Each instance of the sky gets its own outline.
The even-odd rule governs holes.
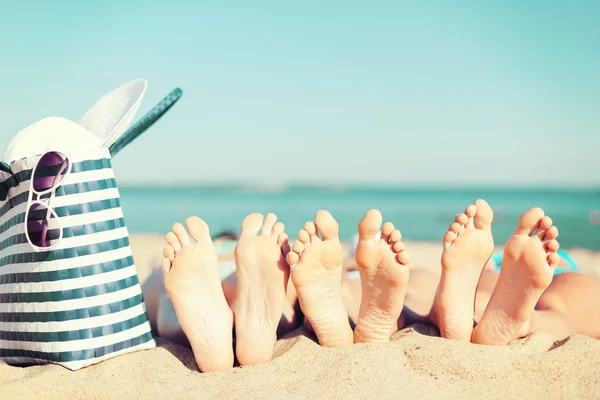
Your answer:
[[[434,1],[422,2],[386,1],[221,2],[161,1],[30,1],[0,2],[0,151],[17,131],[44,117],[59,116],[78,121],[97,98],[130,80],[145,77],[149,84],[138,118],[175,87],[182,87],[184,96],[156,125],[115,157],[114,168],[120,183],[260,183],[361,184],[421,186],[493,186],[600,187],[600,23],[600,2],[594,1]]]

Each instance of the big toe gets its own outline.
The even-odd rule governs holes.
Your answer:
[[[544,216],[544,211],[540,208],[536,207],[531,209],[523,214],[520,218],[518,224],[515,234],[520,235],[525,235],[529,236],[536,230],[541,220]]]
[[[327,211],[321,210],[316,213],[315,219],[315,224],[318,230],[321,234],[324,240],[335,239],[338,237],[338,231],[339,229],[338,224],[331,214]]]
[[[196,216],[192,216],[186,220],[186,225],[189,233],[197,242],[205,239],[210,237],[210,231],[208,226],[205,221]]]
[[[368,211],[364,216],[360,222],[358,228],[359,236],[360,240],[374,240],[376,236],[380,229],[382,222],[382,215],[380,211],[372,209]]]
[[[243,220],[242,225],[242,234],[258,235],[259,230],[263,227],[264,216],[258,213],[254,213],[249,215]]]
[[[477,211],[475,216],[475,220],[477,228],[481,229],[485,229],[490,227],[492,223],[493,219],[493,212],[490,206],[485,200],[480,199],[475,202],[475,206],[477,207]]]

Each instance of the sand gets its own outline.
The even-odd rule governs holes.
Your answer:
[[[275,359],[266,364],[209,374],[199,373],[190,350],[158,337],[156,349],[121,356],[76,372],[54,365],[19,368],[0,364],[0,399],[20,398],[75,399],[151,398],[226,398],[230,399],[279,398],[303,399],[308,398],[390,398],[411,397],[428,399],[449,398],[535,398],[588,399],[600,397],[600,341],[576,334],[560,342],[546,333],[537,333],[504,347],[489,347],[441,339],[435,328],[415,325],[396,333],[390,343],[357,345],[336,349],[326,349],[317,345],[314,338],[301,329],[294,331],[278,342]],[[162,238],[157,235],[133,235],[132,244],[141,282],[147,280],[160,260]],[[439,267],[440,245],[429,243],[409,243],[414,257],[434,269]],[[600,279],[600,252],[574,248],[571,253],[584,270]]]

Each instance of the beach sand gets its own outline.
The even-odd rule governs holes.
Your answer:
[[[450,398],[501,398],[588,399],[600,397],[600,341],[576,334],[560,342],[545,333],[537,333],[504,347],[489,347],[441,339],[435,328],[415,325],[396,333],[390,343],[357,345],[335,349],[322,348],[302,329],[293,332],[278,342],[274,359],[270,363],[209,374],[198,373],[191,350],[157,338],[158,348],[121,356],[76,372],[54,365],[19,368],[0,364],[0,399],[29,398],[61,399],[166,398],[225,398],[229,399],[280,398],[304,399],[309,398],[390,398],[411,397],[427,399]],[[131,242],[141,282],[146,282],[160,261],[163,238],[159,235],[132,235]],[[433,269],[439,268],[440,244],[407,242],[415,259]],[[600,252],[572,248],[571,254],[586,272],[600,279]]]

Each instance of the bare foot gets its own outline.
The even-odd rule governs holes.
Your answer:
[[[233,315],[226,301],[219,276],[218,256],[210,237],[209,229],[205,222],[197,217],[191,217],[185,221],[192,240],[192,242],[182,224],[176,223],[166,237],[167,243],[164,248],[164,258],[162,262],[166,290],[173,303],[180,324],[189,341],[199,368],[203,373],[232,368],[234,361],[232,343]]]
[[[283,310],[277,331],[277,337],[280,338],[286,334],[297,328],[299,316],[298,316],[296,307],[297,303],[297,296],[292,282],[288,278],[288,283],[286,297],[287,299],[283,306]],[[237,275],[234,273],[222,282],[222,285],[225,296],[230,308],[234,311],[238,293],[238,282]],[[284,250],[289,251],[289,245],[285,244]]]
[[[476,289],[483,269],[493,252],[494,245],[491,228],[493,213],[488,203],[483,200],[477,200],[474,205],[467,206],[464,214],[458,214],[443,239],[444,248],[441,259],[442,271],[440,282],[430,317],[433,323],[438,326],[442,337],[470,342],[474,321],[474,306]]]
[[[252,214],[244,219],[240,238],[235,249],[235,256],[237,268],[238,291],[235,303],[236,354],[240,365],[253,365],[271,360],[277,336],[276,334],[286,299],[286,290],[289,277],[289,267],[284,257],[289,251],[288,238],[284,231],[284,225],[280,222],[276,223],[277,217],[273,214],[268,214],[265,219],[261,214]]]
[[[397,322],[403,308],[403,304],[409,277],[409,270],[407,266],[410,262],[409,256],[401,239],[401,235],[391,222],[387,222],[381,228],[382,220],[382,214],[377,210],[369,210],[359,224],[359,240],[355,256],[361,277],[362,299],[356,328],[354,332],[355,343],[362,342],[389,341],[391,334],[397,330]],[[381,229],[381,238],[377,241],[375,236]]]
[[[349,323],[348,316],[341,296],[342,266],[344,254],[338,235],[338,225],[329,212],[321,210],[315,215],[315,222],[307,222],[303,230],[299,231],[298,240],[294,245],[291,252],[287,256],[287,260],[291,268],[291,277],[297,292],[299,303],[303,312],[317,336],[321,345],[325,347],[335,347],[353,344],[353,333]],[[323,235],[321,240],[317,234]]]
[[[540,208],[533,208],[522,215],[517,228],[506,244],[499,278],[495,289],[480,321],[474,331],[472,339],[473,343],[496,345],[506,345],[512,340],[518,337],[519,330],[530,321],[539,298],[552,281],[555,267],[560,263],[560,257],[556,252],[560,246],[557,240],[558,230]]]

